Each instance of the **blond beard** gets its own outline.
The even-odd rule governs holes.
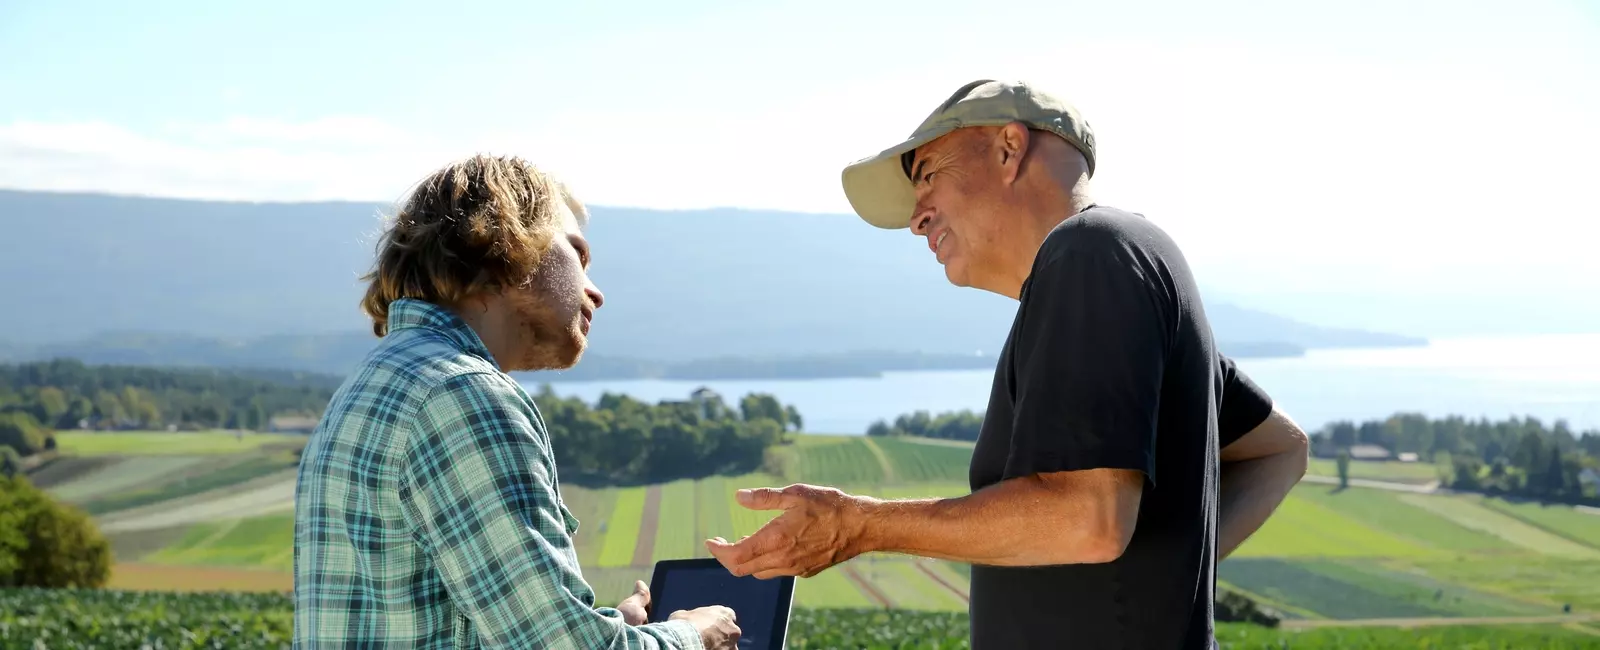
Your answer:
[[[514,305],[518,322],[517,331],[521,333],[520,349],[522,353],[516,361],[515,369],[524,371],[559,370],[571,368],[577,363],[586,348],[586,339],[576,321],[560,322],[557,316],[540,301],[529,299],[516,301]]]

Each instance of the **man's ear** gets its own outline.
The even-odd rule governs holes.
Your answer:
[[[1030,145],[1031,133],[1025,125],[1019,122],[1012,122],[1001,127],[996,135],[996,144],[995,149],[998,156],[998,161],[1003,171],[1003,178],[1007,184],[1015,182],[1020,175],[1022,160]]]

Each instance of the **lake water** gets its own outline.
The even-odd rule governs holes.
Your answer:
[[[1548,423],[1564,418],[1575,431],[1600,429],[1600,333],[1596,334],[1501,338],[1441,339],[1419,348],[1313,351],[1297,359],[1238,359],[1239,365],[1306,429],[1313,430],[1330,421],[1383,418],[1397,411],[1416,411],[1435,418],[1453,415],[1499,419],[1512,416],[1534,416]],[[888,373],[879,378],[746,381],[682,381],[630,380],[552,383],[556,393],[594,401],[604,392],[625,393],[643,400],[682,399],[699,386],[707,386],[732,403],[748,392],[767,392],[799,409],[808,432],[860,434],[874,421],[921,409],[933,412],[986,408],[992,370]]]

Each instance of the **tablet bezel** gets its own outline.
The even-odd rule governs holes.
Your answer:
[[[783,650],[786,646],[788,627],[792,612],[795,578],[790,575],[765,580],[779,582],[779,594],[773,615],[773,645],[765,650]],[[650,585],[653,605],[657,593],[666,586],[666,575],[672,571],[714,569],[726,572],[727,570],[719,561],[713,558],[661,560],[655,564]],[[649,615],[651,619],[655,618],[656,613],[652,606]],[[672,612],[662,613],[663,621]],[[758,579],[748,576],[739,579]]]

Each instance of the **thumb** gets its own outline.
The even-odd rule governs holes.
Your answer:
[[[647,605],[650,601],[650,592],[647,584],[641,580],[636,580],[634,595],[640,596],[643,602]]]
[[[769,510],[786,509],[798,503],[798,497],[786,493],[782,490],[775,488],[755,488],[753,489],[741,489],[736,492],[736,500],[744,507],[756,510]]]

